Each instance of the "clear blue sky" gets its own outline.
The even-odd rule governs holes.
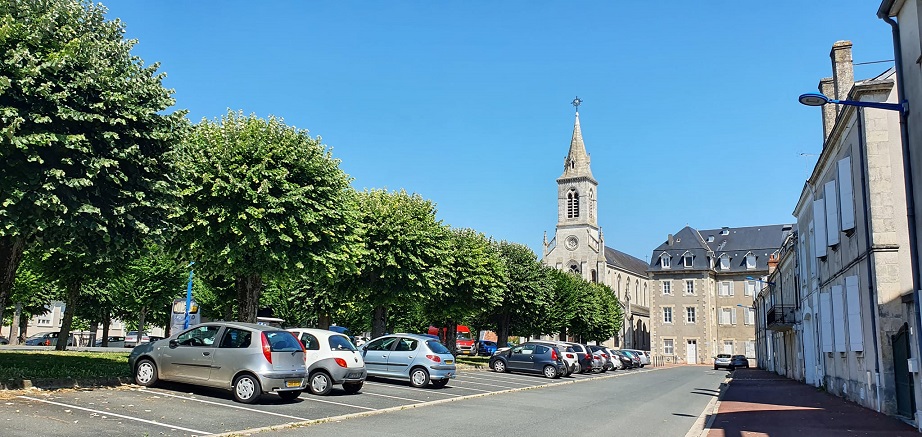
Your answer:
[[[471,227],[493,237],[527,244],[540,255],[543,232],[553,235],[556,222],[556,179],[562,172],[573,125],[573,107],[568,104],[578,94],[582,130],[598,185],[599,217],[608,245],[645,260],[656,246],[687,224],[699,229],[794,222],[791,214],[815,157],[821,148],[821,110],[797,104],[799,93],[815,91],[820,78],[832,75],[828,53],[835,40],[852,40],[855,63],[893,59],[890,27],[875,16],[879,1],[829,0],[758,2],[720,1],[614,2],[557,1],[381,2],[105,1],[111,18],[120,17],[127,25],[127,37],[140,40],[133,53],[150,63],[159,61],[180,107],[195,121],[219,117],[229,108],[264,116],[275,115],[324,139],[358,188],[407,189],[437,203],[439,219],[454,227]],[[888,63],[856,67],[856,79],[871,77],[893,65]]]

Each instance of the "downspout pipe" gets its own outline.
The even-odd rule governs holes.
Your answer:
[[[891,26],[894,49],[894,59],[897,78],[898,98],[904,105],[905,110],[900,112],[900,120],[903,160],[903,167],[907,212],[909,240],[909,254],[911,263],[912,283],[916,315],[915,320],[915,329],[918,351],[922,355],[922,295],[920,291],[919,266],[917,256],[918,252],[917,231],[916,227],[911,165],[907,117],[909,109],[905,95],[901,43],[899,24],[889,16],[889,9],[893,2],[885,1],[878,10],[877,16]]]
[[[860,134],[858,139],[860,166],[863,211],[863,221],[865,232],[865,241],[867,257],[868,293],[872,335],[875,355],[875,381],[877,396],[877,411],[881,412],[880,385],[879,377],[880,373],[880,367],[877,323],[878,313],[876,291],[876,277],[874,267],[874,252],[872,248],[870,221],[870,211],[868,199],[870,195],[867,182],[866,146],[864,135]],[[862,108],[856,108],[858,132],[864,132],[864,113]]]

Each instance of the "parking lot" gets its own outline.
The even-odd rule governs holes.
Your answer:
[[[587,382],[599,378],[619,378],[658,370],[649,368],[598,374],[579,374],[557,379],[547,379],[539,375],[477,371],[463,371],[443,389],[414,389],[407,382],[374,378],[369,379],[360,393],[351,395],[337,387],[327,396],[316,396],[306,393],[294,402],[285,402],[273,395],[267,395],[256,405],[246,405],[234,402],[230,392],[182,384],[164,383],[156,388],[129,386],[108,389],[72,390],[26,393],[0,402],[0,414],[5,436],[65,435],[74,436],[93,436],[160,435],[169,436],[222,434],[302,422],[333,420],[359,415],[376,414],[396,409],[462,400],[466,398],[553,385]]]

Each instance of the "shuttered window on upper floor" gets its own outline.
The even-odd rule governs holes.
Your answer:
[[[849,276],[845,278],[846,301],[848,330],[848,337],[849,349],[852,351],[863,351],[863,326],[861,318],[859,284],[858,276]]]
[[[846,347],[847,343],[845,321],[846,312],[844,295],[844,291],[842,285],[833,285],[830,290],[832,302],[832,313],[834,344],[836,352],[846,352]]]
[[[841,231],[847,231],[855,228],[855,215],[851,163],[850,157],[846,157],[838,161],[839,203],[841,214]]]
[[[822,199],[813,201],[814,225],[814,244],[815,256],[818,258],[826,257],[827,253],[826,233],[825,206],[825,202]]]
[[[836,180],[828,181],[824,186],[826,220],[827,246],[833,246],[838,245],[840,241],[839,228],[839,211],[837,199],[838,199],[836,188]]]

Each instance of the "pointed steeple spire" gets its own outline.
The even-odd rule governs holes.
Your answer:
[[[565,160],[564,174],[560,178],[577,177],[583,176],[593,178],[590,167],[590,159],[585,147],[581,132],[578,110],[577,108],[572,136],[568,155]],[[574,105],[578,106],[579,99],[574,99]]]

